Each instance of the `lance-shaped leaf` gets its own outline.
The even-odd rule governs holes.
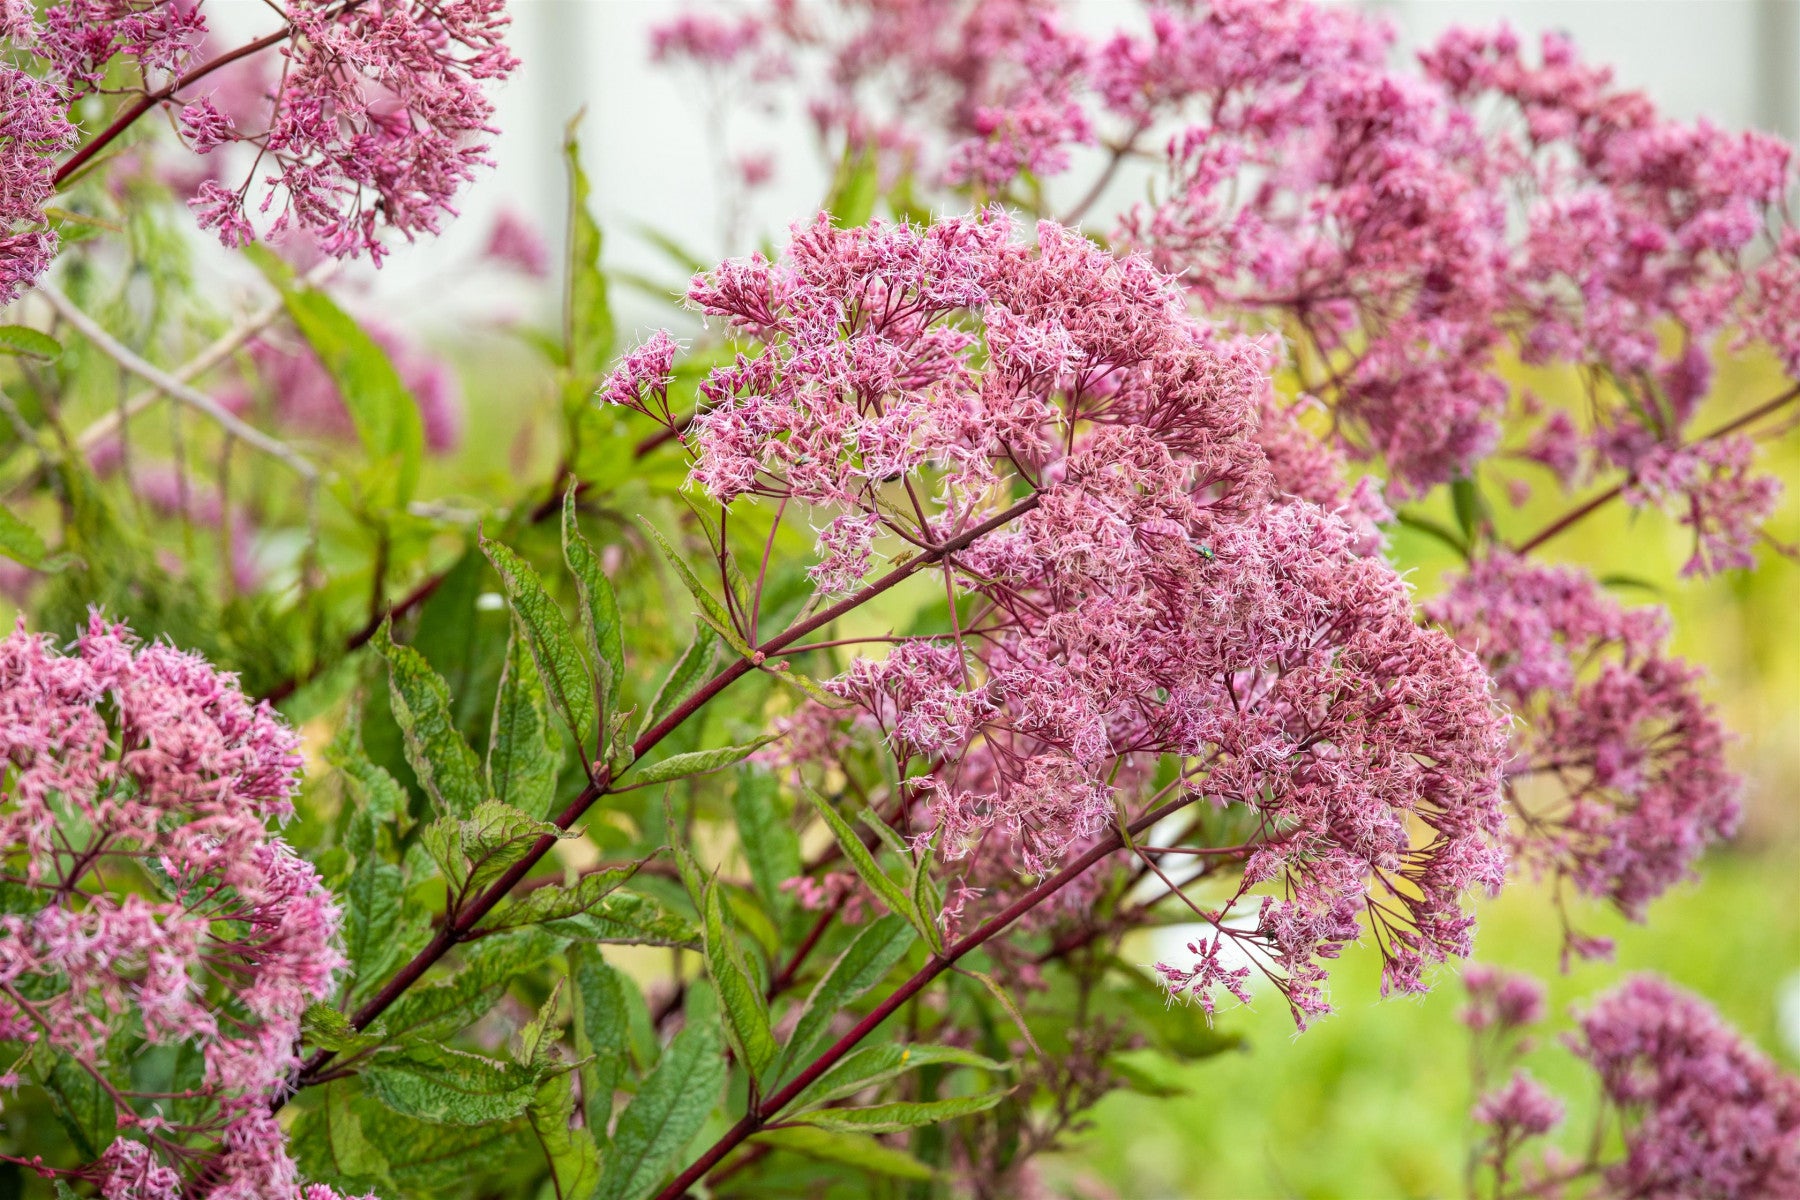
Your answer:
[[[630,1034],[627,990],[636,986],[589,947],[576,947],[570,951],[570,977],[574,985],[574,1042],[581,1073],[587,1127],[603,1141],[611,1121],[613,1098],[624,1078],[630,1062]]]
[[[578,915],[547,923],[542,927],[570,940],[602,944],[647,945],[696,950],[701,948],[700,933],[691,922],[669,911],[652,898],[632,892],[618,891]]]
[[[833,963],[806,999],[782,1057],[782,1076],[789,1075],[798,1064],[809,1059],[829,1030],[832,1019],[885,977],[892,968],[902,959],[915,940],[915,931],[900,917],[889,915],[870,921]]]
[[[600,1159],[595,1135],[589,1127],[572,1127],[575,1104],[572,1072],[563,1071],[543,1080],[526,1111],[526,1118],[551,1172],[553,1195],[563,1200],[582,1200],[592,1194],[600,1179]]]
[[[493,800],[483,802],[468,819],[442,818],[425,829],[420,839],[448,882],[464,893],[477,892],[491,884],[508,869],[525,857],[540,836],[564,839],[579,835]]]
[[[351,994],[355,995],[366,986],[379,981],[396,955],[405,888],[405,878],[400,868],[369,855],[358,862],[340,896],[344,909],[343,937],[345,950],[354,978]]]
[[[876,896],[891,912],[906,918],[917,926],[923,925],[906,890],[882,870],[861,838],[830,802],[811,788],[806,786],[806,794],[837,840],[847,860]]]
[[[23,325],[8,324],[0,326],[0,354],[50,361],[60,358],[63,352],[63,345],[54,338],[40,331]]]
[[[562,534],[565,561],[574,577],[583,608],[583,620],[591,653],[599,671],[602,694],[601,710],[609,711],[616,706],[616,697],[624,677],[624,662],[620,611],[615,593],[591,545],[580,531],[574,485],[570,485],[564,499]]]
[[[289,1149],[308,1180],[336,1187],[348,1194],[378,1186],[390,1191],[395,1187],[383,1149],[367,1136],[361,1119],[352,1103],[354,1082],[339,1079],[324,1086],[319,1104],[302,1115],[294,1124]]]
[[[639,863],[584,874],[573,885],[551,884],[535,887],[524,896],[504,902],[482,926],[483,931],[507,929],[573,917],[593,909],[636,873]]]
[[[696,626],[694,638],[676,661],[648,707],[639,729],[639,735],[654,726],[675,709],[710,671],[718,643],[717,635],[708,624],[701,623]]]
[[[441,812],[457,817],[468,817],[484,799],[485,789],[481,781],[478,760],[454,725],[448,687],[417,651],[391,641],[388,622],[383,622],[370,642],[388,662],[392,710],[404,736],[406,757]]]
[[[793,898],[779,886],[801,873],[801,859],[798,839],[779,808],[777,784],[772,774],[755,769],[747,769],[740,773],[733,803],[741,844],[758,898],[769,913],[780,919],[793,908]]]
[[[1011,1069],[1008,1065],[956,1047],[917,1043],[891,1043],[861,1048],[845,1058],[808,1087],[785,1111],[791,1114],[802,1113],[886,1082],[912,1070],[927,1066],[961,1066],[992,1072],[1005,1072]]]
[[[928,1181],[935,1177],[932,1168],[912,1155],[884,1144],[868,1134],[831,1132],[814,1126],[797,1125],[761,1131],[752,1141],[824,1162],[847,1165],[860,1170],[892,1178],[916,1181]]]
[[[358,1051],[379,1044],[380,1038],[370,1034],[358,1032],[345,1014],[325,1003],[313,1002],[302,1014],[301,1030],[306,1045],[336,1053]]]
[[[760,1077],[776,1057],[779,1048],[773,1037],[761,987],[751,973],[725,913],[720,886],[715,879],[705,887],[702,926],[707,963],[725,1018],[725,1032],[739,1059],[753,1075]]]
[[[639,522],[650,535],[674,570],[684,586],[693,596],[698,606],[697,615],[715,630],[724,641],[745,657],[749,657],[753,650],[735,628],[725,604],[709,590],[658,530],[647,520],[639,517]]]
[[[564,301],[564,365],[577,375],[592,377],[601,373],[611,353],[615,336],[606,279],[600,265],[602,234],[588,207],[589,183],[581,162],[579,144],[576,133],[582,114],[578,114],[566,127],[563,149],[568,170],[569,239]]]
[[[936,1124],[989,1109],[1006,1099],[1008,1092],[999,1091],[971,1097],[958,1097],[922,1102],[894,1102],[863,1107],[822,1109],[793,1118],[816,1127],[839,1132],[887,1133]]]
[[[756,750],[776,738],[779,734],[771,734],[743,744],[676,754],[646,766],[637,766],[626,780],[627,786],[638,787],[667,782],[718,771],[741,762]]]
[[[529,640],[514,622],[491,721],[487,765],[488,784],[492,797],[528,813],[547,813],[553,804],[560,749],[555,731],[550,725],[543,685],[529,647]]]
[[[550,698],[584,751],[598,737],[598,715],[595,703],[594,683],[563,612],[549,595],[537,573],[509,548],[483,535],[481,545],[499,575],[513,609],[523,624],[541,678]]]
[[[415,1046],[406,1050],[377,1054],[361,1074],[368,1093],[395,1112],[438,1124],[479,1125],[515,1118],[523,1114],[536,1094],[539,1072],[515,1064],[445,1047]]]
[[[367,476],[371,494],[383,504],[402,506],[414,493],[424,450],[424,434],[418,406],[384,349],[325,293],[312,288],[295,288],[273,279],[280,286],[287,312],[335,383],[361,442],[372,460]]]
[[[719,1097],[727,1072],[716,1023],[693,1020],[677,1035],[620,1117],[596,1200],[638,1200],[650,1194],[704,1125]]]
[[[35,569],[43,566],[48,553],[47,548],[40,534],[30,525],[4,506],[0,506],[0,553],[26,567]]]

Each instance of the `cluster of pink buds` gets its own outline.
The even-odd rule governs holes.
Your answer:
[[[1507,732],[1476,659],[1412,620],[1410,593],[1350,520],[1279,489],[1257,434],[1269,384],[1265,350],[1190,320],[1174,282],[1137,257],[1114,257],[1073,231],[1044,222],[1029,245],[995,210],[929,225],[799,226],[779,262],[753,255],[695,279],[689,301],[740,339],[741,353],[702,382],[703,409],[681,435],[693,456],[692,482],[729,507],[748,498],[810,509],[821,524],[819,584],[853,593],[876,558],[963,543],[942,561],[942,585],[970,614],[946,635],[901,638],[884,657],[861,657],[829,685],[885,737],[916,800],[911,831],[973,874],[1039,875],[1150,800],[1147,779],[1166,755],[1185,764],[1172,791],[1258,817],[1239,892],[1207,918],[1281,988],[1300,1017],[1325,1010],[1322,963],[1371,925],[1386,957],[1388,987],[1419,989],[1424,965],[1467,950],[1471,922],[1462,895],[1501,881],[1499,782]],[[625,358],[603,395],[667,422],[674,342],[661,335]],[[1217,974],[1170,967],[1170,987],[1207,993]],[[1330,461],[1308,468],[1324,488]]]
[[[96,615],[69,655],[21,629],[0,643],[0,755],[7,771],[0,799],[0,869],[11,900],[0,920],[0,1040],[23,1044],[33,1070],[56,1066],[88,1074],[114,1107],[120,1134],[99,1160],[63,1174],[90,1179],[109,1200],[165,1200],[202,1175],[216,1198],[301,1197],[300,1186],[268,1107],[297,1067],[296,1048],[302,1011],[330,995],[343,959],[336,945],[339,911],[313,869],[266,826],[289,815],[298,785],[297,736],[265,706],[252,706],[235,683],[199,658],[162,645],[145,646]],[[132,1046],[186,1046],[201,1064],[180,1096],[140,1093],[133,1082]],[[10,1089],[25,1083],[23,1061],[0,1074]],[[332,1195],[313,1188],[306,1200]]]

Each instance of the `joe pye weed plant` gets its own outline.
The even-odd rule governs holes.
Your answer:
[[[522,489],[460,466],[458,444],[494,417],[416,335],[370,319],[352,264],[439,234],[490,157],[494,87],[516,68],[502,0],[295,0],[241,44],[219,39],[200,0],[3,2],[0,539],[19,628],[0,645],[0,1181],[17,1192],[127,1200],[368,1197],[1049,1196],[1037,1157],[1068,1145],[1108,1093],[1164,1087],[1144,1059],[1193,1063],[1237,1047],[1240,1005],[1285,1007],[1298,1031],[1331,1018],[1334,963],[1352,945],[1380,955],[1385,996],[1464,986],[1475,1074],[1464,1186],[1471,1196],[1800,1196],[1800,1085],[1695,996],[1646,974],[1553,1015],[1537,982],[1469,960],[1482,898],[1516,884],[1552,897],[1544,970],[1611,953],[1590,924],[1603,905],[1641,922],[1741,823],[1730,736],[1651,592],[1781,556],[1779,479],[1759,458],[1800,413],[1800,253],[1793,149],[1772,137],[1671,120],[1559,40],[1459,30],[1408,60],[1379,21],[1284,0],[1149,3],[1116,35],[1091,37],[1051,0],[815,0],[673,14],[644,53],[761,109],[803,108],[835,177],[828,198],[763,249],[694,272],[667,333],[616,337],[607,272],[573,125],[566,256],[554,278],[537,231],[505,215],[458,274],[560,288],[561,323],[462,331],[543,384],[511,463]],[[1556,555],[1570,529],[1619,506],[1691,547],[1679,578],[1615,580]],[[1523,1063],[1534,1042],[1561,1049],[1600,1099],[1572,1110]],[[720,179],[751,195],[783,157],[734,125]],[[1398,530],[1440,542],[1459,564],[1422,594],[1390,548]],[[1144,964],[1139,933],[1191,929],[1182,951]],[[256,284],[240,309],[214,277],[228,259]]]

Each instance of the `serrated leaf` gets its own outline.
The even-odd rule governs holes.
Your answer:
[[[855,831],[825,798],[806,785],[805,793],[835,837],[848,862],[880,901],[893,913],[918,923],[910,897],[904,889],[883,871]]]
[[[562,532],[565,561],[574,577],[583,608],[583,621],[594,662],[604,665],[601,672],[603,688],[601,710],[609,711],[616,706],[617,693],[623,682],[625,672],[620,611],[615,593],[591,545],[580,531],[574,489],[572,484],[565,495]]]
[[[477,758],[455,726],[448,687],[417,650],[392,642],[385,620],[369,643],[388,661],[392,711],[403,733],[407,760],[441,812],[456,817],[470,816],[486,797]]]
[[[861,1048],[849,1055],[809,1086],[784,1112],[798,1114],[885,1083],[907,1072],[927,1066],[962,1066],[996,1073],[1011,1070],[1008,1065],[960,1048],[924,1043],[890,1043]]]
[[[357,1051],[379,1043],[378,1038],[357,1031],[345,1014],[327,1004],[315,1002],[306,1008],[302,1017],[302,1035],[308,1045],[336,1053]]]
[[[912,1155],[884,1144],[868,1134],[834,1132],[811,1126],[793,1126],[761,1131],[751,1141],[821,1161],[847,1165],[857,1169],[892,1178],[928,1182],[935,1177],[932,1168]]]
[[[537,1092],[538,1072],[514,1064],[446,1047],[415,1046],[407,1050],[376,1055],[361,1075],[368,1093],[395,1112],[437,1124],[478,1125],[515,1118],[523,1114]]]
[[[574,986],[574,1042],[581,1073],[587,1126],[602,1140],[610,1126],[614,1094],[624,1079],[630,1060],[630,1033],[626,991],[636,985],[604,961],[596,950],[579,946],[570,952],[570,977]]]
[[[423,425],[417,403],[383,348],[327,295],[315,289],[286,286],[281,285],[284,305],[298,332],[306,340],[335,383],[362,444],[372,459],[369,471],[370,492],[382,505],[403,506],[415,492],[424,449]]]
[[[602,234],[588,207],[590,185],[581,163],[577,129],[582,116],[578,113],[565,129],[564,154],[569,176],[568,195],[570,222],[564,305],[564,343],[565,365],[576,374],[591,377],[602,372],[612,351],[615,336],[605,276],[601,269]]]
[[[352,1102],[352,1082],[338,1079],[324,1086],[319,1104],[303,1113],[293,1127],[289,1149],[309,1181],[326,1184],[349,1194],[376,1187],[394,1188],[384,1152],[368,1138]]]
[[[586,874],[572,885],[552,884],[536,887],[522,897],[506,901],[482,926],[483,930],[503,930],[572,917],[592,910],[637,872],[638,863]]]
[[[344,826],[343,847],[358,858],[359,866],[384,844],[382,834],[387,833],[392,840],[402,836],[410,825],[407,814],[408,800],[405,790],[391,774],[368,758],[361,736],[362,712],[360,695],[353,704],[325,752],[325,760],[340,772],[346,792],[347,819]]]
[[[410,989],[383,1016],[380,1023],[382,1034],[395,1043],[434,1043],[446,1040],[485,1016],[499,1002],[507,987],[508,979],[491,977],[478,970],[464,969],[442,982]]]
[[[697,615],[706,623],[729,645],[744,657],[749,657],[752,650],[735,628],[725,604],[710,591],[654,525],[640,516],[639,522],[656,544],[698,606]]]
[[[718,642],[717,635],[709,625],[702,623],[696,625],[694,637],[675,663],[648,707],[638,731],[640,735],[660,722],[690,693],[711,668]]]
[[[30,525],[4,506],[0,506],[0,553],[26,567],[36,569],[44,566],[48,551],[40,534]]]
[[[717,1027],[705,1021],[690,1021],[676,1037],[620,1117],[596,1200],[638,1200],[650,1194],[704,1125],[717,1102],[727,1074]]]
[[[396,934],[402,910],[405,887],[404,875],[399,868],[371,857],[359,861],[344,889],[344,945],[356,986],[378,980],[395,956]]]
[[[392,1181],[392,1190],[382,1195],[407,1196],[454,1194],[471,1183],[534,1151],[525,1146],[530,1134],[521,1134],[519,1121],[472,1127],[429,1123],[391,1111],[366,1094],[357,1096],[350,1104],[368,1143],[380,1149]]]
[[[445,877],[459,891],[466,894],[480,892],[526,856],[541,836],[567,839],[579,835],[495,800],[482,802],[468,819],[444,817],[424,829],[420,840]]]
[[[626,786],[641,787],[710,773],[733,766],[776,738],[779,734],[770,734],[745,744],[676,754],[646,766],[637,766],[629,776]]]
[[[987,1110],[1002,1102],[1009,1093],[1002,1091],[967,1097],[957,1097],[921,1102],[894,1102],[863,1107],[822,1109],[801,1115],[792,1119],[819,1128],[839,1132],[890,1133],[940,1123]]]
[[[917,935],[906,920],[889,914],[868,923],[819,980],[805,1002],[783,1053],[781,1074],[785,1076],[810,1057],[828,1031],[832,1019],[884,978],[892,968],[904,957]]]
[[[912,872],[908,893],[917,925],[933,953],[942,953],[944,948],[939,920],[942,909],[941,897],[930,871],[934,859],[933,846],[929,844],[912,862]]]
[[[548,594],[536,572],[507,547],[483,536],[481,544],[501,579],[513,609],[523,623],[539,674],[551,700],[569,727],[584,755],[599,733],[593,678],[578,648],[566,617]]]
[[[0,354],[32,358],[47,361],[53,361],[61,357],[64,351],[62,344],[50,335],[23,325],[8,324],[0,326]]]
[[[580,915],[548,923],[543,927],[569,939],[600,944],[648,945],[697,950],[701,948],[701,935],[692,923],[666,909],[655,900],[637,893],[620,891],[614,893]]]
[[[39,1053],[34,1063],[40,1083],[50,1101],[53,1112],[84,1159],[96,1158],[113,1142],[117,1129],[117,1113],[114,1103],[90,1072],[66,1052]]]
[[[547,698],[526,638],[514,622],[491,719],[486,771],[490,796],[527,813],[547,814],[553,806],[560,755],[559,739],[549,721]]]
[[[726,1019],[725,1031],[740,1060],[753,1075],[760,1077],[776,1058],[778,1047],[770,1030],[769,1018],[760,987],[750,972],[725,914],[718,883],[714,881],[705,888],[702,930],[708,969]]]
[[[544,1080],[526,1111],[526,1118],[544,1155],[552,1177],[553,1194],[561,1200],[586,1200],[597,1186],[600,1178],[600,1159],[596,1139],[589,1127],[572,1127],[574,1110],[573,1075],[564,1072]]]

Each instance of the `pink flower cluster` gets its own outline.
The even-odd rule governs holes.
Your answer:
[[[209,45],[200,0],[55,0],[38,12],[13,4],[0,21],[18,59],[36,66],[42,80],[16,65],[0,65],[0,90],[7,94],[0,148],[0,235],[6,239],[0,301],[9,300],[45,268],[56,245],[41,216],[61,154],[76,140],[69,105],[97,93],[119,59],[131,62],[147,88],[191,79],[160,103],[174,111],[183,139],[199,155],[211,154],[241,143],[255,154],[241,186],[228,187],[214,170],[193,181],[190,208],[229,247],[250,242],[262,217],[270,236],[293,232],[333,257],[384,256],[381,231],[392,228],[408,239],[437,230],[486,158],[493,108],[485,90],[517,65],[502,41],[508,22],[503,0],[300,0],[282,10],[288,23],[278,83],[257,83],[253,98],[240,94],[256,60],[240,60],[229,50],[197,63]],[[220,67],[230,75],[218,97],[205,90]]]
[[[740,337],[741,354],[700,385],[706,406],[682,435],[694,458],[691,480],[725,504],[756,496],[805,505],[825,517],[819,585],[853,592],[882,548],[929,548],[978,530],[942,567],[944,588],[971,596],[970,616],[945,635],[902,639],[885,658],[860,657],[828,688],[858,705],[903,765],[919,760],[915,836],[936,832],[942,857],[977,872],[1036,875],[1110,825],[1166,755],[1186,763],[1180,786],[1210,804],[1258,814],[1262,828],[1236,896],[1210,919],[1251,953],[1302,1016],[1325,1010],[1322,963],[1371,925],[1387,959],[1387,986],[1417,990],[1425,963],[1467,951],[1471,919],[1460,904],[1465,890],[1501,882],[1499,783],[1507,733],[1475,658],[1412,620],[1409,591],[1347,520],[1278,490],[1256,434],[1268,383],[1266,352],[1189,320],[1174,283],[1137,257],[1116,258],[1067,228],[1040,223],[1034,246],[1018,243],[1009,219],[991,211],[927,226],[798,227],[781,260],[737,259],[694,281],[689,300]],[[666,421],[673,342],[661,336],[625,359],[602,395]],[[1202,975],[1169,966],[1170,988],[1209,993]]]
[[[56,252],[58,240],[43,211],[54,191],[52,179],[56,156],[75,144],[76,132],[66,119],[66,100],[57,86],[0,61],[0,120],[5,124],[0,133],[0,307],[10,303],[45,271]]]
[[[1502,447],[1555,467],[1565,487],[1602,468],[1625,473],[1628,503],[1662,506],[1695,529],[1694,572],[1742,566],[1778,491],[1772,479],[1754,474],[1742,443],[1694,446],[1690,425],[1709,386],[1708,350],[1728,330],[1770,342],[1800,374],[1800,278],[1794,266],[1800,239],[1785,206],[1797,183],[1793,150],[1778,139],[1671,120],[1552,35],[1533,57],[1510,32],[1450,32],[1409,70],[1390,66],[1391,30],[1348,9],[1287,0],[1157,0],[1144,30],[1094,39],[1076,31],[1055,0],[773,0],[709,45],[727,58],[748,48],[821,63],[817,72],[792,71],[828,141],[881,152],[890,179],[907,173],[1045,210],[1036,184],[1070,167],[1069,146],[1099,141],[1113,160],[1070,212],[1085,214],[1122,164],[1163,151],[1154,197],[1121,215],[1113,239],[1181,278],[1189,300],[1218,319],[1283,335],[1299,388],[1328,405],[1338,448],[1383,463],[1393,494],[1404,499],[1466,474]],[[1511,360],[1556,371],[1586,393],[1583,423],[1545,407],[1502,369]]]
[[[1479,656],[1517,717],[1514,758],[1507,770],[1507,795],[1515,814],[1508,835],[1516,860],[1640,918],[1648,902],[1685,877],[1704,848],[1736,831],[1738,781],[1724,764],[1725,733],[1699,691],[1700,673],[1666,653],[1667,619],[1657,609],[1625,609],[1578,569],[1538,566],[1504,554],[1477,562],[1425,611]]]
[[[204,1170],[216,1195],[241,1199],[301,1195],[267,1103],[295,1070],[300,1016],[308,1004],[328,997],[343,960],[335,944],[339,910],[311,867],[265,826],[291,813],[299,765],[296,736],[265,706],[252,706],[229,676],[169,646],[144,646],[96,615],[69,655],[21,629],[0,643],[0,749],[8,770],[0,805],[0,849],[8,887],[37,900],[35,911],[14,903],[0,920],[0,1038],[68,1056],[114,1098],[121,1134],[101,1159],[77,1170],[115,1200],[158,1200],[179,1195],[182,1178]],[[133,1092],[131,1063],[117,1056],[135,1040],[154,1045],[186,1044],[200,1053],[205,1069],[184,1100],[205,1105],[203,1116],[177,1119]]]
[[[1800,1084],[1725,1025],[1706,1004],[1653,977],[1637,975],[1583,1013],[1571,1047],[1598,1075],[1606,1100],[1624,1116],[1624,1157],[1606,1173],[1613,1194],[1650,1197],[1792,1197],[1800,1194]]]

